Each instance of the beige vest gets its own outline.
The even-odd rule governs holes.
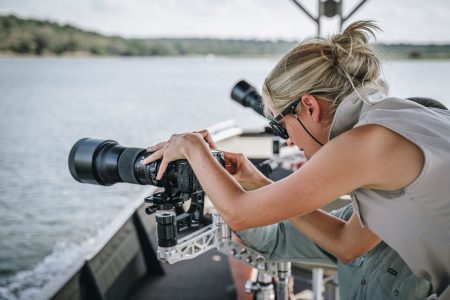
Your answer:
[[[408,100],[396,98],[388,98],[374,90],[366,89],[350,95],[340,104],[334,117],[330,133],[330,139],[352,128],[369,124],[379,124],[397,133],[416,144],[424,152],[425,164],[420,175],[412,184],[398,192],[389,192],[377,190],[359,189],[351,193],[354,210],[358,215],[362,224],[367,226],[373,231],[398,253],[416,275],[431,281],[437,294],[450,300],[450,244],[450,111],[428,108]]]

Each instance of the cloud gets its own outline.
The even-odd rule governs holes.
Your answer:
[[[294,39],[299,40],[316,34],[315,24],[289,0],[173,0],[79,0],[75,1],[45,0],[36,1],[30,0],[1,0],[0,5],[0,13],[15,13],[21,16],[49,19],[63,23],[67,23],[106,34],[115,34],[131,37],[179,37],[183,36],[198,37],[282,39]],[[385,32],[378,36],[380,41],[393,42],[450,42],[449,32],[450,24],[448,17],[450,13],[450,3],[445,0],[437,0],[425,2],[417,0],[373,0],[368,2],[350,19],[376,19]],[[315,16],[317,12],[317,0],[301,1]],[[336,32],[337,20],[325,21],[324,32]],[[344,13],[348,13],[360,0],[346,0],[343,6]]]

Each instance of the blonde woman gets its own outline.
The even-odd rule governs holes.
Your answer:
[[[343,262],[348,262],[375,247],[381,239],[396,251],[416,275],[431,281],[435,291],[441,299],[450,299],[450,112],[444,109],[428,108],[408,100],[384,96],[377,84],[381,71],[380,62],[375,52],[368,42],[377,26],[367,20],[351,24],[343,33],[329,38],[303,42],[284,56],[267,77],[263,87],[263,99],[267,116],[274,131],[304,152],[309,161],[295,173],[276,183],[271,182],[260,173],[241,155],[226,153],[229,173],[219,165],[209,151],[214,144],[207,132],[174,135],[168,140],[148,149],[153,153],[144,163],[163,158],[157,178],[161,178],[169,161],[187,159],[215,207],[235,232],[290,220],[317,244]],[[351,194],[354,212],[347,222],[317,210],[343,194]]]

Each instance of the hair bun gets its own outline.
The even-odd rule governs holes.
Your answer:
[[[379,78],[380,62],[374,50],[369,44],[370,37],[375,37],[375,31],[381,29],[372,21],[358,21],[350,25],[340,34],[333,35],[330,41],[330,45],[333,65],[341,75],[347,78],[357,85],[363,84],[365,82],[375,81]]]
[[[264,110],[267,115],[277,111],[281,112],[305,94],[312,94],[332,103],[329,108],[332,112],[341,102],[344,98],[363,86],[371,86],[378,87],[377,83],[381,72],[381,64],[375,51],[369,43],[370,38],[380,28],[371,21],[359,21],[350,25],[341,33],[328,38],[318,38],[304,41],[284,55],[267,77],[264,83],[262,96],[264,103]]]

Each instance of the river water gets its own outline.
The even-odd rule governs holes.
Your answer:
[[[82,137],[113,139],[126,146],[145,147],[167,138],[173,133],[203,129],[220,121],[235,119],[246,129],[264,125],[265,121],[250,110],[242,108],[229,99],[230,88],[240,79],[245,78],[258,87],[276,62],[275,58],[199,58],[0,58],[0,299],[34,299],[43,285],[86,254],[94,243],[99,231],[107,227],[118,214],[145,192],[148,187],[120,184],[108,187],[81,184],[74,181],[68,172],[67,159],[71,146]],[[450,99],[446,93],[450,78],[450,61],[387,61],[384,66],[384,76],[390,87],[390,94],[401,97],[422,96],[435,98],[450,106]]]

